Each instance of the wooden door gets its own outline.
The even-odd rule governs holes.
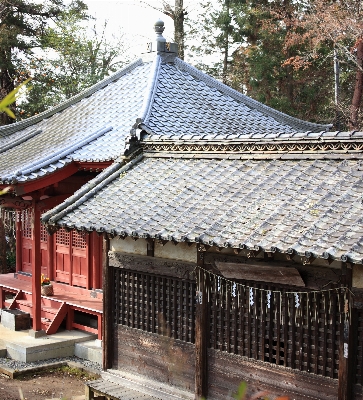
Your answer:
[[[71,239],[71,233],[66,231],[62,228],[56,232],[55,247],[55,263],[54,261],[55,269],[55,280],[63,283],[72,284],[71,279],[71,253],[70,249]]]
[[[88,288],[89,264],[89,258],[88,254],[89,244],[89,235],[86,234],[86,232],[82,232],[72,231],[71,235],[72,237],[71,257],[72,263],[72,286],[78,286]]]
[[[73,286],[88,288],[89,284],[89,236],[84,232],[80,232],[75,231],[67,232],[63,229],[61,229],[56,233],[55,246],[55,258],[54,262],[55,268],[55,279],[56,281],[69,284]]]

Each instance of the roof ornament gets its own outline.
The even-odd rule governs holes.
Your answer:
[[[157,52],[158,55],[163,56],[164,62],[173,62],[178,53],[178,47],[177,43],[167,42],[163,35],[162,35],[165,29],[164,22],[160,19],[155,22],[154,26],[154,30],[156,34],[156,41],[148,43],[148,47],[147,51],[150,53],[153,52]]]
[[[154,27],[154,29],[156,33],[156,41],[159,42],[166,42],[166,40],[162,35],[165,29],[164,22],[160,19],[159,19],[155,22]]]

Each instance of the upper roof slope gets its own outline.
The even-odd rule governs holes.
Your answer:
[[[309,123],[288,116],[261,104],[237,92],[176,58],[173,62],[169,63],[160,55],[156,55],[152,63],[139,60],[84,92],[48,111],[20,122],[0,128],[0,183],[13,183],[36,179],[52,172],[73,161],[92,161],[96,162],[114,160],[124,152],[126,138],[132,130],[138,127],[148,132],[150,138],[169,138],[231,139],[253,134],[259,136],[288,134],[293,135],[299,132],[319,132],[328,130],[329,126]]]

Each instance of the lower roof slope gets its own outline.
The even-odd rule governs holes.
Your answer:
[[[82,190],[65,204],[57,207],[46,214],[42,219],[49,224],[90,231],[95,230],[123,236],[148,237],[166,240],[197,242],[220,247],[247,248],[287,252],[326,258],[347,260],[361,264],[363,256],[363,204],[363,166],[360,160],[309,159],[291,160],[274,159],[252,160],[204,157],[194,158],[185,154],[168,158],[146,153],[124,167],[114,165],[104,172],[102,178]]]
[[[72,161],[84,161],[97,162],[114,160],[124,151],[125,139],[128,135],[138,116],[144,100],[144,96],[152,63],[143,63],[139,60],[115,74],[56,108],[42,114],[14,124],[0,128],[0,181],[6,184],[33,180],[53,172]]]

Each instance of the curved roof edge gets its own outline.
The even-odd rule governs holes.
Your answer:
[[[123,159],[116,161],[93,179],[87,183],[62,203],[42,215],[41,220],[43,223],[47,223],[54,226],[58,220],[71,211],[79,206],[91,197],[121,174],[143,159],[143,153],[126,164]]]
[[[50,117],[55,114],[63,110],[85,98],[102,89],[112,82],[117,80],[124,75],[128,73],[134,69],[138,66],[142,66],[143,62],[141,58],[140,58],[115,73],[67,100],[56,106],[39,114],[15,123],[8,125],[0,127],[0,138],[8,136],[20,130],[24,129],[45,119]]]
[[[175,65],[181,70],[189,73],[197,79],[202,81],[209,86],[213,87],[237,101],[242,102],[252,109],[255,109],[273,118],[282,123],[287,124],[300,131],[314,131],[316,132],[329,130],[333,126],[330,124],[324,125],[304,121],[281,112],[263,104],[241,93],[217,80],[178,58],[175,58]]]

